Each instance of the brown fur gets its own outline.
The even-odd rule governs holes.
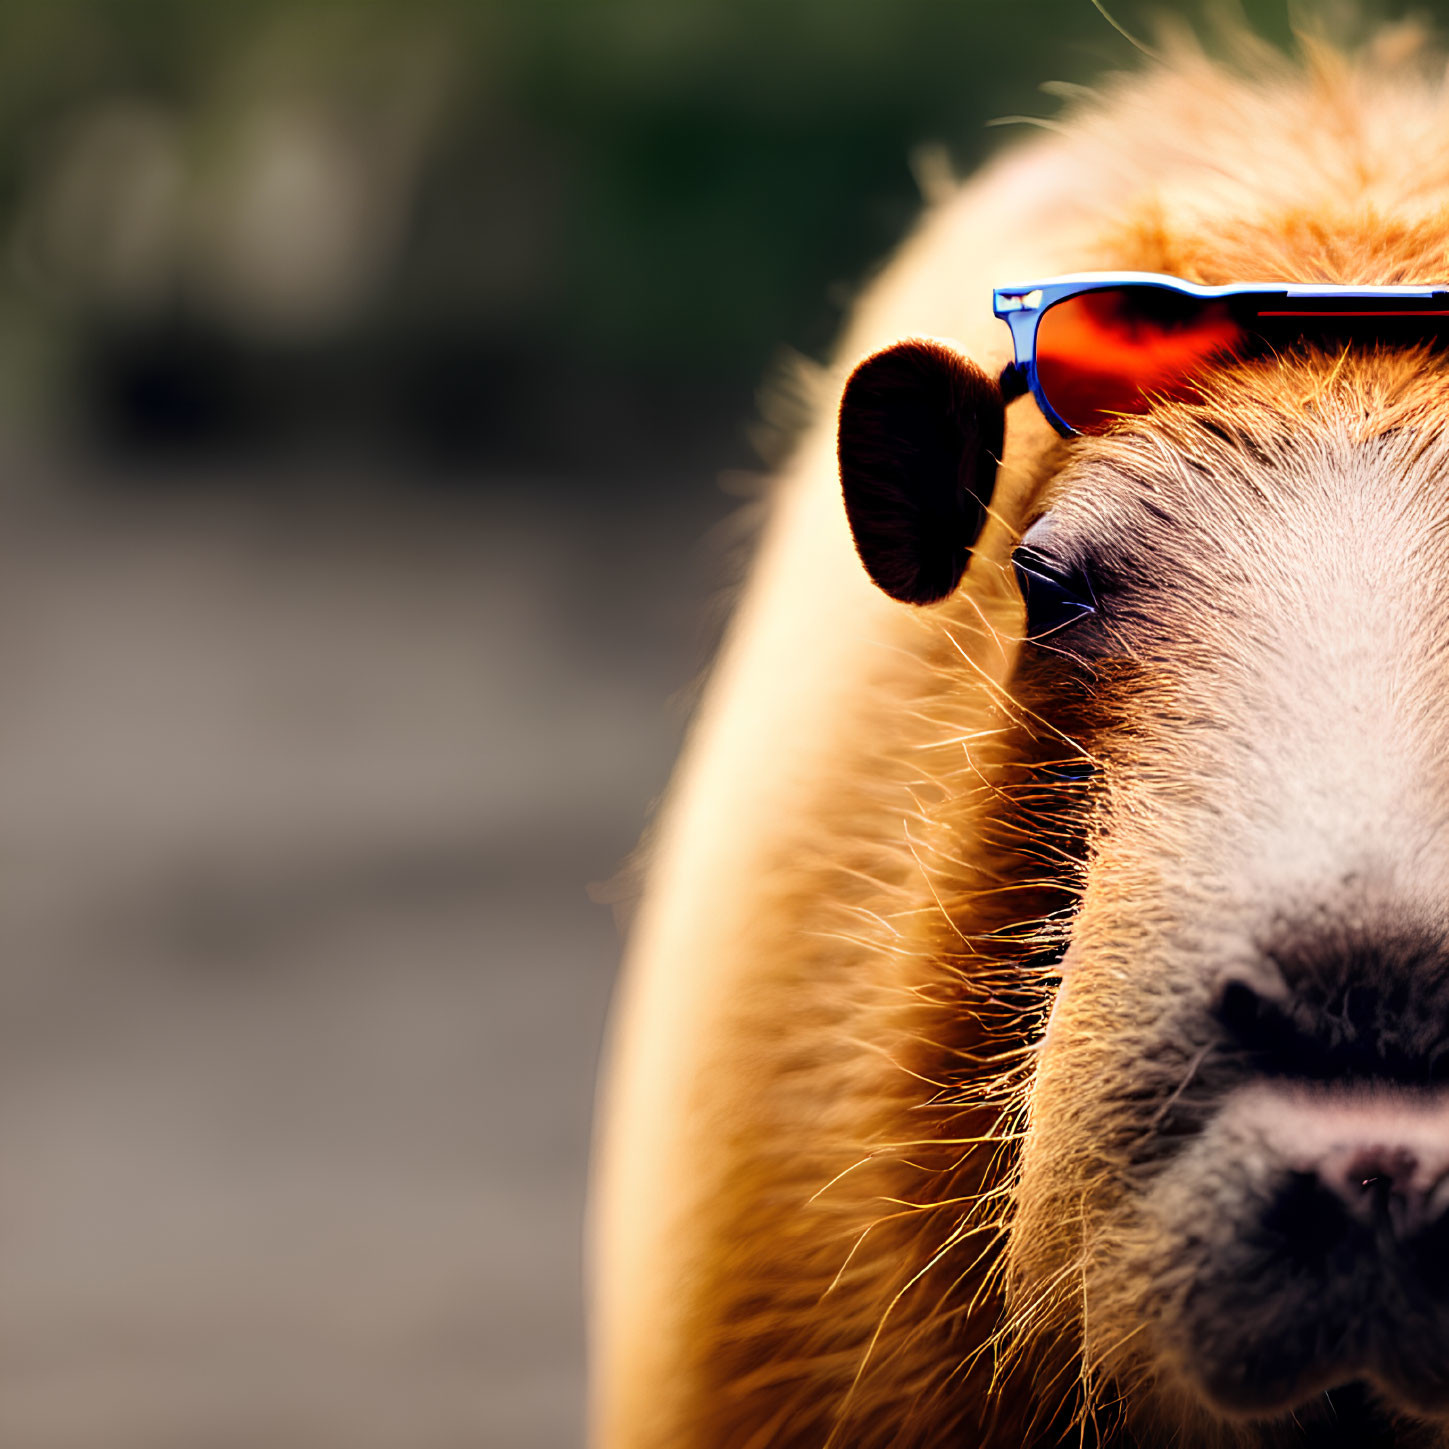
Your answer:
[[[1248,1429],[1209,1422],[1157,1357],[1137,1354],[1133,1337],[1159,1310],[1146,1277],[1101,1277],[1133,1262],[1162,1271],[1122,1204],[1132,1137],[1193,1067],[1190,1040],[1131,1085],[1146,1107],[1116,1101],[1101,1083],[1122,1078],[1121,1022],[1173,1011],[1168,984],[1135,982],[1129,1006],[1115,1001],[1109,966],[1170,928],[1133,904],[1157,898],[1153,862],[1132,853],[1169,836],[1185,766],[1173,738],[1215,708],[1199,691],[1232,650],[1232,624],[1170,612],[1157,620],[1167,653],[1098,670],[1020,648],[1020,604],[1005,561],[1008,546],[1048,499],[1108,511],[1115,492],[1161,483],[1192,503],[1183,457],[1214,480],[1248,477],[1272,458],[1286,498],[1309,466],[1282,441],[1308,437],[1324,458],[1379,447],[1429,495],[1441,464],[1449,384],[1440,361],[1318,359],[1229,377],[1203,405],[1170,407],[1118,437],[1068,445],[1045,441],[1012,410],[1000,518],[955,598],[904,623],[831,739],[829,780],[762,824],[751,871],[760,891],[733,949],[753,967],[748,990],[719,1000],[681,1089],[694,1149],[717,1169],[668,1230],[678,1251],[671,1310],[636,1330],[654,1365],[628,1411],[601,1410],[600,1443],[611,1449],[1019,1445],[1132,1436],[1140,1443],[1296,1443],[1293,1425]],[[1251,47],[1229,68],[1180,42],[1165,65],[1118,83],[1065,118],[1066,138],[1040,141],[1096,178],[1068,267],[1158,270],[1201,281],[1441,282],[1449,278],[1449,101],[1439,53],[1394,31],[1356,54],[1311,44],[1300,67]],[[1085,755],[1130,764],[1157,831],[1111,833],[1129,807],[1059,769]],[[1054,1022],[1052,1051],[1041,1049],[1069,912],[1086,889],[1072,950],[1096,950],[1092,982]],[[1009,256],[971,299],[986,309],[990,282],[1021,282]],[[1083,880],[1084,832],[1093,832],[1095,880]],[[1427,524],[1449,528],[1449,508],[1425,501]],[[1203,485],[1203,509],[1225,506]]]

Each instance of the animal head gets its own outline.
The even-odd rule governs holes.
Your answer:
[[[1089,1392],[1120,1400],[1144,1441],[1235,1442],[1244,1425],[1344,1412],[1352,1399],[1373,1422],[1449,1422],[1449,368],[1437,349],[1359,346],[1327,351],[1311,347],[1209,369],[1192,399],[1164,404],[1057,450],[1016,532],[1019,592],[1009,710],[1028,771],[1019,822],[1044,842],[1075,907],[1053,975],[1049,1023],[1036,1043],[1005,1265],[1008,1316],[1023,1338],[1069,1338]],[[917,603],[950,595],[990,508],[1004,402],[996,384],[938,343],[909,343],[866,360],[845,391],[840,466],[856,545],[872,577],[894,597]]]

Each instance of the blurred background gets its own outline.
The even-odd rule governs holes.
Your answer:
[[[924,183],[968,169],[1002,137],[992,119],[1055,112],[1041,82],[1079,82],[1134,61],[1131,46],[1084,0],[0,0],[0,1162],[0,1445],[37,1449],[427,1449],[577,1446],[583,1423],[581,1232],[592,1089],[618,947],[610,889],[663,786],[734,575],[740,501],[760,491],[757,388],[792,356],[822,357],[854,290],[912,223]],[[1268,35],[1288,35],[1287,5],[1248,7]],[[1120,4],[1117,19],[1146,31],[1150,7]]]

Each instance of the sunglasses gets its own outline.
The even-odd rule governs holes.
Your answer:
[[[1250,284],[1205,287],[1153,273],[1081,273],[1026,285],[996,288],[993,311],[1012,329],[1016,360],[1001,380],[1008,399],[1029,390],[1048,421],[1064,435],[1099,433],[1122,415],[1141,414],[1158,401],[1196,397],[1196,381],[1208,367],[1305,346],[1337,347],[1357,343],[1409,346],[1443,342],[1449,332],[1449,288]]]

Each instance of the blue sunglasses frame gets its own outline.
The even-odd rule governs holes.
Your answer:
[[[1445,310],[1440,314],[1423,306],[1398,308],[1390,315],[1441,315],[1449,320],[1449,289],[1442,287],[1362,286],[1325,284],[1243,283],[1204,287],[1166,274],[1141,272],[1079,272],[1025,284],[994,288],[994,314],[1010,326],[1016,357],[1001,378],[1004,396],[1010,401],[1029,391],[1046,420],[1063,436],[1077,436],[1079,431],[1066,423],[1056,411],[1041,386],[1036,363],[1037,333],[1042,316],[1056,303],[1088,292],[1128,286],[1155,288],[1203,300],[1250,298],[1281,302],[1322,300],[1359,301],[1443,302]]]

